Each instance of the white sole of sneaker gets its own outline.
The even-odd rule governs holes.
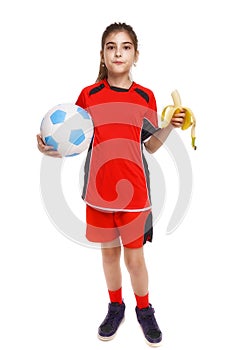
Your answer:
[[[160,347],[162,344],[162,339],[160,342],[156,343],[151,343],[145,339],[145,340],[147,344],[148,345],[152,347]]]
[[[114,339],[116,335],[120,326],[121,326],[125,319],[126,318],[123,318],[117,330],[112,336],[106,337],[100,336],[102,335],[97,334],[98,339],[102,341],[108,341],[113,339],[113,337]]]

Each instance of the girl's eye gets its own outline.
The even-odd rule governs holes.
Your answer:
[[[113,50],[114,48],[114,46],[112,45],[110,45],[108,46],[107,47],[108,50]]]
[[[124,48],[126,50],[130,50],[131,48],[131,46],[129,45],[125,45]]]

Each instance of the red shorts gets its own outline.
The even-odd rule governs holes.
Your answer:
[[[152,214],[151,210],[136,212],[131,212],[117,211],[113,212],[97,209],[87,205],[86,208],[86,221],[87,225],[86,230],[86,236],[88,240],[92,242],[107,243],[116,242],[120,238],[124,246],[128,248],[140,248],[148,241],[152,241],[153,230],[152,227]]]

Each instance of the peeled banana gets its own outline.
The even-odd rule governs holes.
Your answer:
[[[188,129],[191,125],[191,131],[192,147],[196,150],[195,140],[196,140],[195,130],[196,126],[196,119],[191,109],[182,106],[181,101],[181,99],[178,91],[174,90],[171,94],[174,104],[175,105],[169,105],[164,108],[162,112],[161,118],[162,124],[162,128],[166,127],[171,121],[172,118],[174,114],[179,113],[182,109],[185,113],[185,117],[183,125],[181,127],[182,131]]]

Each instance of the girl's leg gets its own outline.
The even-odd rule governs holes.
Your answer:
[[[124,247],[124,258],[127,269],[130,275],[132,287],[135,294],[135,295],[140,296],[144,296],[148,294],[148,273],[145,262],[143,247],[133,249]]]
[[[102,252],[103,268],[106,280],[108,290],[110,297],[110,302],[108,306],[108,312],[104,320],[101,324],[98,330],[98,337],[102,340],[108,340],[112,339],[115,335],[120,325],[124,318],[125,309],[125,305],[122,299],[122,278],[120,266],[120,261],[121,249],[120,245],[112,247],[109,246],[108,248],[106,244],[102,246]]]
[[[120,263],[121,250],[121,246],[120,245],[112,247],[108,247],[104,245],[102,247],[102,260],[104,273],[108,290],[110,291],[114,291],[119,290],[122,286],[122,277]]]
[[[147,342],[150,345],[154,346],[159,345],[162,339],[162,334],[154,315],[154,310],[148,299],[148,274],[145,262],[143,251],[143,247],[135,249],[125,247],[124,250],[125,263],[130,275],[132,285],[135,295],[137,303],[136,312],[137,317],[138,321],[141,326]]]

